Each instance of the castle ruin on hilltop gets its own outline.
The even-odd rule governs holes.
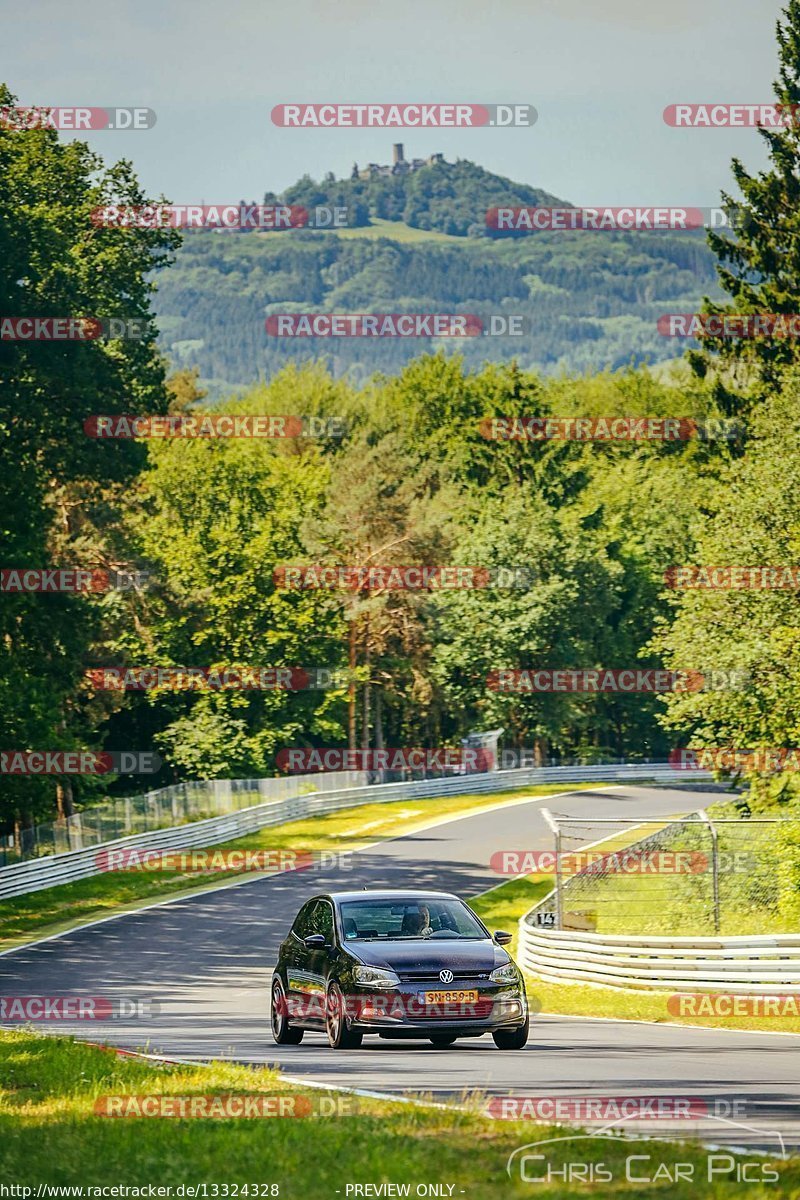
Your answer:
[[[426,159],[416,158],[412,160],[406,160],[404,156],[404,145],[396,142],[393,146],[393,160],[391,165],[370,163],[364,168],[359,170],[357,162],[353,164],[351,179],[355,180],[359,179],[368,180],[377,176],[393,176],[407,174],[425,167],[445,162],[443,153],[432,154]]]

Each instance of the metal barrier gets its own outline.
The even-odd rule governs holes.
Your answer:
[[[774,994],[782,989],[800,987],[800,934],[720,938],[707,937],[693,938],[643,937],[598,934],[582,932],[538,930],[527,923],[527,915],[520,920],[518,960],[523,969],[547,982],[578,982],[632,989],[736,993],[746,995]]]
[[[34,859],[0,869],[0,900],[89,877],[102,873],[98,851],[121,847],[148,849],[189,849],[229,841],[263,828],[363,804],[440,797],[448,795],[498,792],[548,783],[609,782],[621,783],[646,781],[676,783],[676,773],[666,764],[622,764],[618,765],[526,768],[434,779],[317,791],[258,804],[227,814],[160,830],[113,840],[82,849]],[[695,771],[693,779],[711,778],[710,773]],[[240,786],[242,781],[229,781],[232,787]]]

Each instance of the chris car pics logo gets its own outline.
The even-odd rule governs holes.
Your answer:
[[[598,1185],[620,1182],[635,1186],[660,1185],[658,1194],[666,1195],[664,1185],[696,1185],[700,1182],[743,1185],[774,1184],[780,1179],[774,1160],[786,1158],[785,1145],[779,1130],[769,1130],[709,1113],[704,1119],[711,1122],[716,1137],[734,1143],[741,1138],[741,1131],[754,1132],[779,1148],[777,1154],[746,1156],[743,1152],[733,1153],[718,1147],[690,1161],[688,1153],[681,1153],[681,1147],[638,1143],[625,1139],[623,1126],[640,1116],[629,1117],[587,1134],[568,1135],[531,1142],[519,1147],[509,1156],[506,1169],[509,1178],[528,1185],[554,1184],[571,1189],[585,1188],[596,1194]],[[604,1138],[609,1152],[584,1145]],[[735,1195],[745,1194],[740,1190]]]

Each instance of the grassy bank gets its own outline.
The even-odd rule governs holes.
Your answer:
[[[4,901],[0,909],[0,949],[7,949],[35,938],[62,931],[92,920],[205,888],[226,885],[232,878],[246,875],[242,870],[188,872],[177,870],[160,871],[132,870],[109,872],[80,881],[38,891]],[[243,850],[341,851],[354,850],[379,840],[418,830],[445,817],[471,813],[497,805],[518,803],[525,797],[548,796],[565,790],[552,785],[492,794],[476,794],[368,804],[322,816],[316,816],[257,831],[244,837],[208,848],[214,851]],[[592,788],[593,784],[575,784],[570,790]]]
[[[452,1195],[484,1200],[531,1195],[531,1184],[505,1174],[509,1154],[522,1145],[564,1135],[565,1131],[521,1122],[491,1121],[481,1115],[479,1097],[467,1097],[451,1111],[297,1088],[273,1071],[218,1063],[199,1067],[156,1065],[73,1042],[21,1031],[0,1035],[0,1180],[7,1185],[123,1185],[172,1187],[207,1185],[208,1197],[244,1195],[326,1200],[345,1195],[347,1184],[411,1184],[452,1184]],[[604,1165],[614,1179],[601,1185],[603,1197],[722,1198],[740,1194],[733,1175],[707,1184],[708,1155],[698,1145],[597,1138],[557,1143],[540,1148],[555,1169],[572,1160]],[[326,1105],[330,1115],[236,1118],[103,1117],[95,1111],[105,1096],[227,1097],[243,1095],[280,1098],[288,1107]],[[662,1180],[638,1190],[625,1180],[625,1157],[651,1153],[655,1162],[692,1164],[695,1180],[679,1184]],[[800,1161],[769,1162],[779,1174],[778,1182],[747,1185],[750,1200],[800,1196]],[[536,1185],[536,1194],[549,1200],[563,1200],[598,1190],[558,1181]]]
[[[345,240],[386,238],[402,243],[438,242],[454,245],[474,245],[465,238],[447,234],[434,230],[425,230],[412,227],[401,221],[392,221],[372,216],[369,226],[363,226],[337,229],[333,231],[336,236]]]
[[[682,1017],[671,1012],[668,1005],[672,993],[665,991],[637,991],[568,983],[547,983],[529,975],[528,989],[541,1011],[579,1016],[600,1017],[629,1020],[640,1020],[734,1030],[753,1030],[763,1032],[800,1034],[800,1016],[721,1016],[689,1015]]]

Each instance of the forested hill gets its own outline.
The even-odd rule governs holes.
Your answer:
[[[334,231],[294,229],[279,232],[191,231],[170,270],[160,273],[155,304],[163,348],[175,367],[197,367],[211,400],[274,374],[290,361],[324,360],[333,374],[361,381],[377,372],[394,373],[416,356],[441,347],[463,354],[467,366],[516,360],[522,367],[546,374],[591,371],[666,360],[683,354],[684,342],[659,335],[656,321],[665,312],[695,312],[704,295],[718,296],[714,259],[701,233],[538,232],[513,239],[469,236],[485,230],[485,211],[496,205],[564,204],[543,190],[505,180],[468,161],[433,164],[408,173],[345,181],[304,179],[279,197],[266,193],[265,202],[349,207],[350,228]],[[425,337],[275,337],[265,333],[266,316],[287,312],[473,312],[487,322],[493,314],[525,317],[524,335],[436,339]]]
[[[367,179],[360,178],[338,181],[330,174],[320,184],[306,176],[282,194],[280,201],[309,208],[318,205],[348,207],[348,224],[365,227],[372,218],[403,222],[411,228],[436,231],[453,236],[483,236],[487,234],[485,215],[494,206],[563,205],[567,203],[547,192],[494,174],[468,160],[457,160],[454,164],[442,161],[400,174],[384,176],[376,174]],[[267,192],[266,203],[276,198]]]
[[[289,361],[324,360],[335,375],[363,379],[378,371],[393,372],[418,355],[442,345],[463,354],[468,365],[515,360],[523,366],[547,374],[621,367],[629,363],[659,362],[683,354],[684,342],[659,335],[656,322],[662,313],[696,311],[703,294],[717,295],[712,255],[698,237],[682,234],[545,233],[514,241],[456,239],[405,241],[369,237],[373,230],[351,231],[350,237],[300,230],[278,234],[218,235],[201,232],[189,235],[172,269],[159,274],[156,302],[162,345],[174,366],[197,367],[213,398],[260,378],[270,378]],[[522,337],[469,337],[436,342],[429,338],[285,338],[266,335],[265,317],[283,312],[447,312],[525,314],[529,326]]]

